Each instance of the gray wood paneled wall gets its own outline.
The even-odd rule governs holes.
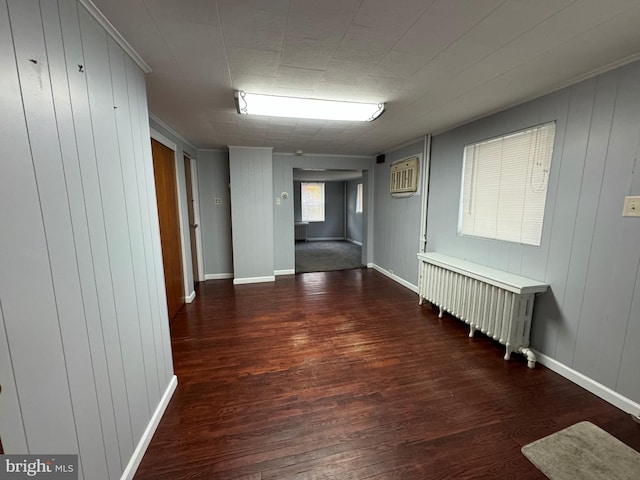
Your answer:
[[[552,289],[537,300],[532,327],[532,347],[636,402],[640,402],[640,351],[637,347],[640,342],[640,219],[622,217],[624,195],[640,195],[640,175],[637,164],[640,141],[640,63],[634,63],[576,85],[435,137],[433,141],[428,223],[428,249],[437,251],[550,283]],[[537,247],[456,235],[464,144],[473,142],[552,120],[557,120],[557,127],[541,246]]]
[[[197,150],[198,185],[203,251],[204,274],[210,278],[219,278],[219,276],[233,276],[232,240],[231,231],[231,197],[229,185],[229,155],[227,151]],[[219,205],[215,203],[217,197],[222,201]]]
[[[230,176],[234,282],[261,281],[274,280],[274,234],[273,207],[275,200],[273,193],[273,171],[272,148],[229,147]]]
[[[1,0],[0,5],[0,45],[2,114],[0,134],[6,157],[0,164],[0,380],[0,435],[7,453],[80,453],[80,478],[101,480],[120,478],[173,376],[173,372],[150,145],[144,73],[87,11],[74,0]]]
[[[417,287],[418,280],[418,266],[416,254],[419,248],[420,224],[422,189],[414,196],[407,198],[393,198],[390,194],[390,167],[393,162],[415,155],[422,156],[424,143],[420,141],[386,154],[385,163],[375,164],[374,225],[374,263]]]

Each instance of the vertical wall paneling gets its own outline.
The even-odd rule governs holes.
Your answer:
[[[105,340],[109,338],[110,327],[115,325],[115,313],[110,272],[108,266],[108,253],[105,237],[101,198],[95,158],[95,150],[89,106],[84,57],[82,49],[77,3],[73,0],[59,0],[59,7],[69,84],[69,91],[73,115],[78,165],[74,168],[71,157],[65,155],[65,166],[69,188],[71,210],[89,341],[92,355],[104,444],[110,475],[120,471],[123,465],[118,434],[130,431],[119,347],[108,349]],[[71,198],[72,190],[74,195],[83,195],[83,200]],[[120,429],[115,427],[117,418]],[[75,175],[80,175],[80,179],[76,179]]]
[[[623,354],[617,381],[617,389],[621,394],[634,399],[640,398],[640,384],[638,370],[638,366],[640,363],[640,349],[637,348],[637,343],[640,336],[640,322],[636,320],[640,318],[640,263],[637,268],[634,297],[630,313],[630,322],[629,322],[623,349]],[[637,416],[640,412],[636,412]]]
[[[273,208],[274,203],[273,188],[273,167],[272,152],[270,148],[254,148],[230,147],[230,170],[234,282],[250,279],[263,281],[273,279],[274,271],[274,237]]]
[[[229,161],[227,152],[210,150],[198,150],[197,154],[198,174],[198,183],[200,218],[200,226],[203,243],[202,247],[205,279],[233,275],[232,241],[231,234],[231,201],[229,185]],[[276,252],[278,243],[277,237],[278,231],[276,227]],[[220,199],[220,203],[216,205],[216,198]]]
[[[0,437],[5,454],[28,451],[27,443],[22,414],[20,406],[9,346],[6,334],[6,330],[1,302],[0,304],[0,385],[2,385],[2,393],[0,396],[0,412],[2,412],[0,419]],[[5,5],[0,1],[0,10],[4,9]]]
[[[66,196],[60,198],[67,200],[65,206],[68,213],[64,219],[55,219],[56,230],[65,229],[65,238],[60,239],[59,252],[51,255],[54,278],[56,269],[63,273],[55,283],[60,284],[62,288],[55,287],[60,314],[60,319],[77,430],[81,461],[80,466],[87,462],[91,467],[91,473],[99,477],[107,476],[106,450],[104,441],[100,443],[89,441],[102,429],[96,390],[96,380],[90,347],[85,307],[83,303],[78,301],[77,295],[82,294],[80,270],[77,260],[81,252],[86,260],[86,223],[81,216],[85,213],[83,208],[82,187],[78,166],[77,150],[74,131],[65,58],[57,2],[44,2],[41,7],[55,111],[55,118],[50,118],[50,129],[56,123],[63,165],[46,164],[63,176],[66,183]],[[40,184],[53,184],[54,172],[48,172],[48,181]],[[59,206],[52,202],[47,202],[57,210]],[[46,228],[49,232],[55,228]]]
[[[638,143],[640,128],[640,64],[636,63],[624,68],[625,74],[620,78],[607,154],[607,166],[603,176],[601,198],[598,206],[596,226],[593,237],[593,247],[589,261],[591,272],[587,280],[574,360],[575,364],[581,365],[587,375],[614,389],[620,365],[622,348],[612,349],[611,345],[623,346],[629,320],[630,308],[634,291],[634,285],[640,253],[638,247],[638,222],[629,222],[621,216],[621,207],[624,194],[629,191]],[[602,284],[609,285],[610,289],[603,289]]]
[[[11,207],[0,209],[0,222],[9,227],[0,230],[0,382],[4,390],[0,398],[0,433],[7,453],[80,453],[79,479],[118,480],[135,459],[132,455],[151,419],[172,382],[173,372],[164,290],[152,167],[144,74],[76,0],[1,0],[0,5],[0,95],[5,120],[0,121],[0,136],[8,161],[0,163],[0,204]]]
[[[91,91],[90,102],[100,186],[101,190],[110,269],[114,280],[113,287],[119,341],[121,348],[133,441],[131,448],[137,443],[146,427],[149,416],[149,410],[138,318],[138,310],[127,219],[127,214],[115,115],[114,110],[108,41],[108,37],[95,20],[81,10],[81,24],[88,83]],[[130,457],[132,449],[125,458]]]
[[[89,150],[80,152],[81,166],[85,180],[85,189],[92,248],[94,249],[94,263],[104,339],[108,362],[120,454],[124,465],[131,455],[134,444],[129,403],[128,385],[132,382],[126,380],[124,355],[121,340],[115,290],[117,274],[112,271],[110,257],[123,255],[123,251],[114,251],[109,241],[107,211],[112,208],[103,186],[107,179],[101,178],[102,172],[98,166],[103,162],[113,162],[114,150],[116,142],[115,136],[105,138],[105,123],[114,123],[112,110],[113,106],[110,100],[105,106],[103,102],[111,96],[110,74],[108,70],[107,37],[97,24],[82,7],[79,12],[82,42],[84,54],[84,68],[88,92],[90,92],[88,110],[90,117],[86,120],[91,127],[85,134],[94,140],[92,145],[81,145]],[[102,100],[102,112],[96,102],[96,97]],[[78,139],[86,137],[77,134]]]
[[[418,262],[416,256],[419,246],[420,229],[421,193],[407,198],[392,198],[389,192],[390,167],[393,162],[414,155],[422,157],[423,147],[423,140],[386,154],[386,159],[385,163],[375,165],[375,194],[373,199],[375,212],[374,245],[374,264],[400,277],[413,285],[417,285],[418,279]]]
[[[115,321],[110,273],[108,267],[102,208],[95,158],[95,149],[88,101],[86,77],[84,70],[84,63],[77,5],[74,0],[59,0],[59,8],[66,62],[69,92],[73,118],[73,131],[77,151],[75,160],[71,151],[65,152],[63,158],[68,187],[76,250],[86,322],[98,399],[104,445],[110,476],[121,470],[122,465],[114,405],[120,405],[120,411],[126,410],[120,349],[107,351],[105,344],[105,332]],[[129,428],[126,415],[119,415],[121,430]]]
[[[50,255],[59,253],[60,243],[67,239],[68,207],[62,203],[66,200],[63,175],[57,172],[49,185],[38,185],[38,181],[52,170],[47,163],[59,166],[60,156],[55,124],[49,123],[54,118],[39,6],[35,1],[13,1],[8,3],[11,25],[7,22],[6,11],[3,7],[2,32],[12,32],[16,55],[11,51],[11,41],[5,37],[0,58],[5,66],[2,75],[3,114],[8,121],[3,121],[2,140],[11,161],[2,162],[0,204],[20,207],[0,209],[0,219],[7,228],[2,229],[0,261],[0,291],[7,336],[12,349],[13,368],[23,415],[28,447],[31,452],[45,451],[48,445],[45,440],[55,434],[60,453],[76,453],[78,447],[61,335],[60,315],[54,289],[54,281],[60,280],[58,265],[50,266]],[[53,418],[33,400],[45,398],[57,414]],[[59,230],[45,233],[45,229],[57,218],[64,223]],[[21,87],[11,69],[16,62]],[[54,201],[60,212],[45,204],[49,200]],[[61,195],[60,204],[53,198]],[[21,102],[21,94],[24,102],[24,113]],[[34,277],[33,271],[41,274]]]
[[[138,333],[142,355],[142,363],[144,375],[139,381],[144,382],[146,390],[144,397],[148,404],[147,412],[142,418],[147,418],[159,401],[159,389],[155,372],[155,356],[151,323],[151,313],[142,226],[136,171],[135,149],[133,144],[131,119],[129,106],[130,102],[128,93],[125,54],[113,39],[109,38],[108,44],[113,90],[113,110],[116,120],[116,127],[119,149],[119,155],[126,210],[126,219],[128,223],[128,234],[133,270],[134,283],[133,288],[137,301]]]
[[[572,365],[585,287],[587,278],[598,206],[600,200],[602,179],[607,161],[606,156],[615,103],[619,74],[619,69],[596,78],[596,87],[589,132],[584,168],[582,172],[580,198],[575,214],[575,225],[562,307],[562,323],[557,332],[557,338],[553,349],[557,360],[566,365]],[[577,177],[571,180],[577,182]]]
[[[149,403],[151,412],[159,401],[168,380],[165,370],[164,353],[161,329],[159,323],[161,319],[157,292],[154,286],[158,282],[155,267],[155,260],[151,235],[151,212],[148,205],[148,198],[145,171],[145,159],[143,143],[148,141],[142,134],[140,122],[142,118],[139,105],[140,98],[138,68],[130,58],[125,57],[125,67],[127,80],[128,100],[127,108],[131,121],[131,134],[133,151],[133,172],[129,171],[136,180],[135,184],[140,215],[140,232],[142,236],[142,252],[144,260],[144,270],[137,272],[143,283],[137,285],[141,290],[141,297],[148,301],[148,317],[143,315],[141,319],[143,343],[147,345],[144,353],[149,391]]]
[[[566,128],[562,150],[562,156],[556,154],[556,159],[560,161],[558,172],[558,183],[564,187],[557,192],[553,219],[547,221],[552,233],[546,265],[545,281],[550,284],[550,292],[545,296],[545,300],[538,305],[538,318],[544,318],[546,328],[534,330],[536,334],[545,336],[541,339],[535,338],[536,343],[552,347],[550,351],[542,352],[555,357],[555,347],[559,329],[563,321],[563,317],[557,306],[563,304],[568,269],[578,206],[581,192],[581,185],[588,141],[596,84],[596,80],[592,79],[577,86],[571,90]]]
[[[636,402],[640,402],[640,391],[637,370],[640,329],[637,322],[640,300],[638,281],[640,258],[637,241],[640,236],[640,221],[621,216],[624,195],[638,195],[637,157],[640,147],[640,63],[636,62],[565,89],[434,137],[428,229],[431,249],[487,265],[549,282],[552,290],[537,299],[532,326],[532,346],[549,357]],[[457,211],[463,148],[465,144],[554,119],[558,122],[548,194],[542,245],[504,248],[505,242],[459,236],[456,232]]]

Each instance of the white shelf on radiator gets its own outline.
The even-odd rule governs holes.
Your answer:
[[[529,368],[535,368],[536,356],[529,346],[529,339],[535,294],[546,292],[548,284],[531,279],[434,252],[417,254],[420,261],[419,287],[419,304],[426,300],[439,307],[441,317],[445,311],[462,320],[470,326],[470,338],[478,330],[506,346],[505,359],[509,361],[512,351],[526,355]]]
[[[549,284],[492,268],[435,252],[418,253],[418,258],[423,261],[461,274],[518,294],[541,293],[547,291]]]

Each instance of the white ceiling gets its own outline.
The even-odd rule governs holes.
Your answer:
[[[435,133],[532,98],[622,64],[640,58],[640,0],[181,0],[92,0],[152,69],[147,79],[150,112],[199,148],[223,148],[228,145],[275,147],[274,151],[374,155],[429,133]],[[241,116],[235,112],[234,93],[236,89],[259,93],[387,103],[387,111],[371,124]]]

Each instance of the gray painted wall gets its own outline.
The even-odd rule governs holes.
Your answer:
[[[251,279],[266,279],[274,276],[274,217],[273,172],[272,149],[266,148],[230,147],[229,152],[233,258],[234,281],[239,282]]]
[[[550,283],[552,290],[537,299],[532,328],[532,347],[636,402],[640,402],[640,378],[637,371],[640,360],[640,268],[640,219],[621,217],[624,195],[640,195],[640,173],[634,168],[640,143],[640,63],[633,63],[590,80],[435,137],[433,142],[428,224],[428,249],[452,255]],[[465,144],[552,120],[558,121],[541,246],[535,247],[456,235],[463,148]]]
[[[312,240],[317,239],[345,239],[345,182],[325,182],[325,222],[310,222],[308,228],[308,239]],[[301,182],[294,181],[294,217],[295,221],[301,221],[302,216],[301,207]]]
[[[362,212],[356,214],[357,192],[357,185],[362,183],[362,179],[346,182],[347,189],[346,210],[346,238],[353,241],[362,242],[362,220],[363,216]]]
[[[385,163],[375,165],[375,186],[374,203],[375,207],[374,240],[374,263],[378,266],[387,270],[415,286],[418,282],[418,264],[416,255],[419,249],[419,243],[421,215],[421,187],[417,194],[408,198],[392,198],[389,192],[390,176],[390,167],[393,162],[414,155],[423,155],[423,141],[415,143],[387,153]]]
[[[288,200],[281,200],[280,205],[274,205],[274,255],[276,272],[293,272],[295,268],[295,258],[293,188],[293,168],[321,168],[337,170],[362,170],[364,187],[365,201],[363,219],[363,264],[369,264],[373,262],[373,219],[372,221],[373,211],[370,207],[373,203],[373,188],[368,188],[374,163],[374,157],[360,157],[332,155],[296,155],[273,153],[273,172],[274,192],[278,195],[284,191],[290,193]]]
[[[6,453],[80,453],[80,478],[119,480],[173,375],[151,154],[144,74],[88,13],[73,0],[13,0],[0,2],[0,60],[3,66],[2,87],[4,120],[0,122],[0,140],[10,161],[0,162],[0,205],[0,223],[11,228],[0,229],[0,385],[0,434]]]
[[[186,270],[185,283],[184,281],[185,293],[185,298],[194,292],[194,275],[192,265],[190,242],[190,236],[188,212],[184,159],[185,155],[191,158],[196,158],[196,151],[194,147],[186,142],[172,131],[151,117],[149,120],[150,127],[171,141],[176,144],[177,172],[178,197],[181,220],[181,232],[183,265]]]
[[[221,278],[219,276],[229,276],[233,274],[232,242],[231,231],[231,198],[229,186],[229,152],[206,150],[198,150],[197,155],[198,185],[200,200],[201,233],[202,237],[205,274],[205,279]],[[222,204],[215,204],[216,198],[222,199]]]

